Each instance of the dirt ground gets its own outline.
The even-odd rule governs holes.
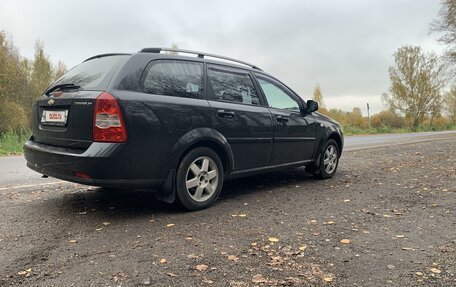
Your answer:
[[[70,184],[0,191],[0,286],[456,286],[456,139],[345,152],[341,160],[338,172],[332,180],[317,181],[300,169],[247,178],[226,183],[221,197],[215,206],[206,210],[190,213],[183,212],[172,206],[159,202],[147,191],[111,191]]]

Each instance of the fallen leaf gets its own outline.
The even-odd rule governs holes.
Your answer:
[[[69,244],[70,243],[74,244],[78,242],[77,240],[69,240]]]
[[[323,279],[324,281],[329,283],[332,282],[333,282],[333,277],[324,277]]]
[[[164,273],[167,275],[171,277],[176,277],[178,276],[173,273],[169,272],[168,273]]]
[[[329,222],[325,222],[324,224],[329,225],[333,225],[334,223],[334,221],[327,221]]]
[[[25,271],[19,271],[17,274],[22,276],[27,274],[27,271],[23,270]]]
[[[195,268],[196,270],[201,271],[199,272],[206,271],[208,268],[208,266],[204,264],[198,264],[200,265],[196,265]]]
[[[239,258],[234,255],[229,255],[228,258],[228,260],[235,261],[237,261]]]
[[[401,249],[405,251],[412,251],[415,249],[408,247],[402,247]]]
[[[103,222],[102,224],[106,226],[111,224],[109,223],[111,222]]]
[[[269,241],[274,243],[279,242],[279,239],[274,237],[269,237],[268,240]]]
[[[87,213],[85,210],[84,212],[80,212],[77,214],[82,215],[86,215]]]
[[[271,259],[271,263],[270,261],[267,265],[271,266],[275,266],[282,265],[284,263],[284,259],[280,256],[272,256]]]
[[[343,202],[347,203],[351,201],[350,199],[347,199],[343,200]]]
[[[440,274],[442,271],[436,268],[431,268],[430,270],[431,272],[436,274]]]
[[[167,224],[166,227],[172,227],[176,225],[171,223],[169,224]]]
[[[268,281],[267,279],[262,276],[264,275],[259,274],[257,274],[252,277],[252,283],[267,283]]]
[[[251,245],[252,246],[257,246],[257,243],[256,242],[252,242]]]
[[[165,258],[161,258],[163,259],[160,259],[160,263],[163,264],[167,263],[167,260]]]
[[[205,277],[202,281],[203,283],[208,284],[212,284],[215,282],[206,278]]]
[[[339,241],[343,244],[349,244],[350,242],[350,240],[348,239],[343,239]]]
[[[238,217],[246,217],[248,215],[244,214],[239,214]]]
[[[393,217],[391,215],[385,214],[384,213],[383,217],[388,218]]]
[[[100,231],[104,228],[99,227],[101,228],[96,228],[96,231]]]
[[[304,246],[300,246],[299,249],[301,251],[305,251],[307,249],[307,245],[302,245]]]
[[[421,272],[416,272],[415,274],[418,276],[422,276],[425,275]]]

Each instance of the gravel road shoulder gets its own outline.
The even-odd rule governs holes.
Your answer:
[[[221,198],[213,208],[197,212],[184,213],[171,206],[158,202],[148,191],[110,191],[70,184],[0,191],[0,286],[371,286],[456,286],[456,139],[446,140],[347,152],[343,155],[336,178],[324,181],[317,181],[300,169],[237,180],[226,184]]]

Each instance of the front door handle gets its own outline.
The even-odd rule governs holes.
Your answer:
[[[235,115],[236,114],[232,111],[220,110],[217,111],[217,116],[224,118],[233,118]]]
[[[289,122],[288,121],[288,117],[279,115],[277,116],[276,117],[277,121],[283,123]]]

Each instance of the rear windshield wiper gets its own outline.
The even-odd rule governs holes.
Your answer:
[[[49,96],[52,92],[57,90],[72,89],[79,89],[80,87],[80,86],[75,84],[69,83],[65,84],[59,84],[54,86],[46,91],[45,94]]]

